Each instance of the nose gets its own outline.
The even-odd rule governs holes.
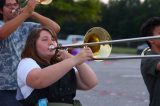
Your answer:
[[[49,40],[49,45],[53,45],[55,43],[51,40]]]
[[[10,9],[14,9],[18,7],[18,5],[12,4],[11,6],[10,4]]]

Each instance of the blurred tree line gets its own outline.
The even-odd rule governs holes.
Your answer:
[[[146,1],[142,2],[139,0],[109,0],[109,4],[104,4],[97,0],[52,0],[54,1],[50,4],[45,6],[39,5],[36,9],[39,13],[44,15],[50,18],[55,20],[59,23],[61,27],[61,31],[59,35],[60,38],[66,38],[68,34],[80,34],[84,35],[88,29],[95,26],[99,26],[104,28],[108,31],[111,36],[112,39],[120,39],[129,38],[140,37],[139,31],[140,27],[144,21],[153,16],[159,16],[160,14],[160,0],[144,0]],[[140,43],[136,43],[132,44],[128,43],[128,46],[134,46],[138,44]]]
[[[39,13],[44,15],[50,18],[55,20],[59,23],[61,27],[61,31],[59,37],[62,38],[66,38],[68,34],[80,34],[84,35],[84,34],[89,28],[93,27],[96,23],[101,21],[102,18],[101,13],[101,7],[102,7],[100,2],[98,1],[100,0],[76,0],[78,1],[72,0],[52,0],[54,1],[50,4],[45,6],[41,5],[36,8]]]

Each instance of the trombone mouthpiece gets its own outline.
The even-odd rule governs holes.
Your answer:
[[[14,13],[16,12],[16,11],[15,9],[10,12]]]
[[[48,49],[51,51],[57,48],[53,45],[50,45]]]
[[[10,12],[13,13],[19,13],[20,12],[20,8],[19,7],[14,9]]]

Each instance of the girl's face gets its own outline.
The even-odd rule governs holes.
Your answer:
[[[40,35],[36,42],[36,48],[39,56],[44,59],[46,60],[50,60],[53,55],[55,54],[55,50],[51,51],[50,49],[49,51],[49,46],[52,45],[55,47],[57,47],[57,44],[55,40],[49,32],[45,30],[42,30],[40,33]]]

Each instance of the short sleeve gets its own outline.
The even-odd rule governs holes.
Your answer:
[[[41,27],[41,24],[40,23],[30,22],[25,22],[25,27],[28,27],[29,29],[29,31],[31,31],[35,28],[37,28]]]
[[[21,92],[21,97],[26,98],[29,96],[34,89],[35,88],[32,88],[26,84],[26,79],[28,74],[32,69],[36,68],[40,68],[40,66],[36,63],[37,62],[30,58],[24,58],[26,59],[22,59],[19,64],[17,70],[17,80],[18,84],[19,92]],[[16,97],[18,97],[17,95]]]
[[[26,83],[26,79],[28,74],[32,69],[36,68],[40,68],[40,67],[36,62],[36,61],[30,58],[24,58],[26,59],[22,59],[19,64],[17,70],[17,75],[18,81],[22,81],[25,85]]]

